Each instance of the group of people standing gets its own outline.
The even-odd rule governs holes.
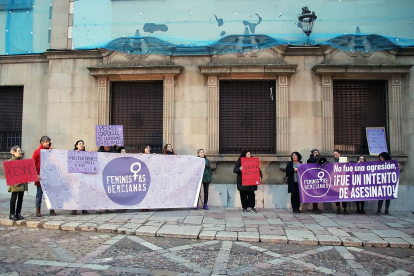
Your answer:
[[[291,161],[289,161],[286,167],[286,175],[288,179],[288,193],[291,193],[291,202],[292,208],[294,213],[301,213],[300,207],[300,203],[299,188],[297,170],[298,172],[298,166],[303,163],[301,154],[298,152],[292,152],[291,155]],[[319,157],[320,159],[320,154],[318,149],[312,149],[307,163],[318,163]],[[356,214],[366,214],[364,207],[365,203],[364,201],[356,201],[356,208],[357,206]],[[339,159],[341,156],[341,151],[336,148],[333,152],[334,163],[339,163]],[[381,161],[392,160],[390,155],[386,152],[379,153],[379,160]],[[313,203],[312,213],[320,214],[322,212],[318,208],[318,203]],[[342,202],[343,214],[349,214],[348,207],[348,202]],[[376,214],[379,215],[381,214],[381,210],[384,200],[379,200]],[[385,214],[388,215],[389,213],[390,200],[388,198],[385,205]],[[336,214],[342,214],[341,206],[341,202],[335,202],[337,209]],[[366,162],[365,156],[361,155],[357,161],[359,163]]]
[[[237,176],[237,188],[240,194],[240,200],[244,212],[250,212],[257,213],[255,206],[255,192],[257,189],[257,185],[243,185],[242,175],[243,167],[241,164],[241,158],[252,158],[251,151],[245,150],[240,155],[234,167],[233,171]],[[301,154],[295,151],[291,153],[291,158],[286,167],[286,174],[288,185],[288,193],[291,193],[291,204],[294,213],[301,213],[297,168],[303,163]],[[40,140],[40,146],[33,152],[32,159],[34,159],[39,181],[34,182],[37,188],[35,205],[36,209],[36,216],[41,218],[41,207],[43,192],[40,182],[40,177],[41,157],[40,150],[52,150],[52,145],[50,137],[46,136],[42,136]],[[8,186],[8,192],[12,193],[10,204],[10,214],[9,218],[12,220],[20,220],[24,219],[21,215],[24,191],[28,190],[27,182],[16,185]],[[209,186],[212,176],[212,169],[203,149],[197,149],[197,156],[205,159],[205,166],[202,180],[204,193],[204,199],[201,204],[206,211],[210,208],[208,206]],[[116,148],[116,146],[111,147],[101,146],[98,152],[111,152],[126,153],[126,149],[123,147]],[[9,160],[18,160],[22,158],[22,151],[19,145],[11,148],[12,158]],[[317,163],[320,156],[318,149],[313,149],[306,163]],[[77,140],[73,150],[80,151],[86,151],[84,140]],[[357,210],[356,214],[365,214],[364,201],[356,201]],[[171,144],[166,144],[163,148],[162,154],[175,154]],[[384,152],[379,155],[379,160],[384,161],[392,159],[388,153]],[[341,152],[336,149],[333,152],[334,162],[338,164]],[[320,214],[322,212],[318,208],[318,203],[313,203],[312,213]],[[151,154],[151,148],[149,145],[144,147],[142,154]],[[385,207],[385,214],[389,214],[390,200],[386,200]],[[383,200],[379,200],[378,205],[377,214],[381,214],[381,209],[383,204]],[[348,214],[347,202],[342,202],[343,213]],[[341,214],[340,202],[336,202],[337,210],[337,214]],[[364,156],[360,156],[357,162],[365,162],[366,160]],[[57,215],[54,210],[50,210],[50,215],[55,216]],[[72,210],[71,215],[76,215],[78,210]],[[88,210],[82,210],[82,214],[89,214]],[[264,176],[259,168],[260,178]],[[195,209],[198,209],[198,205]]]
[[[36,191],[35,209],[36,207],[35,215],[38,217],[42,217],[41,208],[43,192],[40,182],[41,154],[41,150],[51,150],[52,148],[51,138],[47,136],[42,136],[40,140],[40,145],[32,154],[38,176],[38,181],[35,181]],[[24,192],[28,190],[28,183],[20,183],[22,184],[8,186],[8,190],[11,194],[9,219],[14,220],[22,220],[25,218],[21,214]],[[197,156],[205,159],[205,167],[202,181],[204,189],[204,195],[203,208],[208,210],[208,192],[209,184],[211,181],[212,170],[209,161],[204,154],[204,150],[200,148],[197,152]],[[115,145],[111,147],[105,146],[100,146],[98,152],[105,152],[126,153],[125,147],[116,147]],[[22,159],[22,152],[21,147],[16,145],[11,148],[10,152],[13,157],[8,161],[18,160]],[[85,142],[82,140],[78,140],[74,145],[73,151],[86,151]],[[166,144],[163,148],[162,154],[170,155],[169,154],[175,155],[171,144]],[[151,146],[146,145],[141,154],[151,154]],[[49,210],[51,216],[55,216],[58,214],[53,210]],[[90,213],[86,210],[82,210],[82,214],[86,215]],[[77,210],[72,210],[71,215],[77,215]]]

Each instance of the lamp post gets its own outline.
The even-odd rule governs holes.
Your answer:
[[[298,19],[300,22],[298,23],[298,27],[302,28],[303,32],[307,35],[307,44],[305,45],[309,45],[309,35],[311,34],[313,26],[313,23],[317,18],[314,11],[312,12],[311,13],[307,6],[303,7],[302,8],[302,14],[298,14]]]

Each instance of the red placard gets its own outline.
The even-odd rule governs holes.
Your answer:
[[[242,174],[242,184],[243,186],[250,185],[260,185],[260,179],[259,158],[256,158],[253,157],[249,158],[241,158],[241,166],[243,167]]]
[[[22,183],[33,182],[38,180],[35,164],[33,159],[21,159],[23,160],[4,161],[3,164],[6,180],[7,185],[14,185]]]

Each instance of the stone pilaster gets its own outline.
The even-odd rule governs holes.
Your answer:
[[[334,146],[334,124],[333,101],[333,88],[332,77],[324,75],[322,77],[322,153],[329,153],[333,150]]]
[[[218,80],[218,76],[208,76],[208,128],[209,146],[208,153],[219,153],[219,99]]]
[[[288,76],[278,76],[278,86],[275,92],[276,94],[276,129],[277,153],[289,153],[289,95]]]
[[[109,83],[107,79],[105,78],[98,78],[98,108],[98,124],[101,125],[108,125],[109,123],[109,96],[108,87]]]
[[[164,91],[163,114],[163,144],[169,144],[173,145],[174,141],[173,142],[174,132],[174,77],[165,77],[164,82]]]
[[[401,128],[402,109],[401,96],[402,91],[401,84],[401,76],[395,76],[392,78],[391,89],[389,96],[389,124],[390,150],[391,154],[402,153],[403,151],[402,126]]]

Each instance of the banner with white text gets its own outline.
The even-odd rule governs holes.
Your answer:
[[[53,209],[79,210],[118,209],[146,209],[191,208],[196,207],[205,165],[204,159],[193,156],[113,153],[100,152],[97,159],[98,165],[97,173],[93,174],[75,173],[68,173],[68,150],[41,150],[41,169],[40,173],[42,189],[46,196],[48,208]]]
[[[400,169],[396,160],[389,161],[381,161],[354,163],[328,163],[322,166],[315,164],[304,164],[298,168],[298,175],[301,203],[334,202],[363,201],[375,200],[397,199],[399,181]]]

